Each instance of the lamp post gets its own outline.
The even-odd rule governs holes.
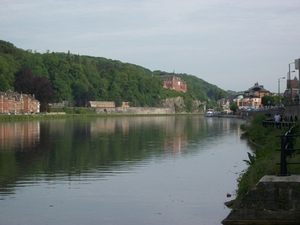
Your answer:
[[[281,79],[285,79],[285,77],[280,77],[282,78],[278,78],[278,90],[279,102],[279,106],[281,104],[281,100],[280,87],[280,81]]]
[[[299,74],[298,87],[298,95],[299,101],[298,99],[299,103],[298,114],[298,118],[300,118],[300,58],[296,59],[295,60],[295,69],[298,70]]]
[[[291,73],[294,72],[295,72],[295,70],[291,71],[290,66],[291,64],[295,64],[295,62],[293,62],[288,64],[289,68],[289,71],[287,75],[287,85],[288,95],[291,95],[286,97],[291,97],[292,99],[292,87],[293,89],[291,79]]]
[[[278,78],[278,94],[280,97],[280,81],[281,79],[285,79],[285,77],[280,77],[282,78]]]

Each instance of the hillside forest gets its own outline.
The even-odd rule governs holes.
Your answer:
[[[121,106],[122,102],[130,102],[130,106],[137,107],[160,107],[162,100],[179,96],[183,98],[185,102],[187,111],[192,111],[192,101],[197,100],[207,103],[207,107],[212,107],[216,105],[216,101],[227,96],[226,92],[214,85],[210,84],[195,76],[184,74],[176,74],[160,71],[151,71],[140,66],[101,57],[83,56],[75,54],[68,53],[57,53],[48,51],[41,53],[31,50],[25,50],[18,48],[11,43],[0,40],[0,92],[4,92],[8,90],[16,91],[20,93],[35,94],[36,99],[40,101],[41,105],[41,111],[45,111],[49,103],[65,101],[74,102],[75,106],[83,107],[86,106],[88,101],[114,101],[117,106]],[[187,93],[181,93],[163,88],[162,75],[174,75],[179,77],[187,83],[188,90]]]

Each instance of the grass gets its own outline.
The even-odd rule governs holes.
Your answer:
[[[263,176],[268,175],[277,175],[280,171],[280,165],[276,164],[280,162],[280,156],[281,138],[276,136],[284,134],[289,130],[286,128],[278,129],[274,127],[263,127],[261,122],[267,118],[263,115],[258,115],[247,125],[242,125],[241,128],[244,132],[243,136],[253,143],[255,143],[256,148],[252,153],[248,153],[249,159],[244,161],[250,166],[246,170],[242,172],[238,179],[237,202],[250,190],[254,187]],[[295,151],[292,155],[287,157],[287,162],[300,162],[300,151]],[[300,174],[300,165],[288,165],[287,169],[289,173],[294,174]],[[295,136],[294,143],[294,149],[300,149],[300,138]],[[299,130],[298,125],[295,133],[299,135]]]

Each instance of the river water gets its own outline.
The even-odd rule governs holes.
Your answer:
[[[4,122],[0,124],[0,224],[9,225],[25,224],[36,225],[46,224],[53,225],[95,224],[108,225],[174,225],[178,224],[191,225],[201,224],[210,225],[220,224],[230,211],[223,203],[233,199],[237,185],[237,179],[246,166],[243,161],[251,150],[246,141],[240,138],[241,132],[239,127],[243,120],[228,118],[209,118],[194,116],[147,116],[48,120],[25,122]],[[227,193],[233,196],[228,198]]]

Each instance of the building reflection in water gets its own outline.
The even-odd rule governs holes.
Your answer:
[[[90,121],[89,125],[85,125],[88,129],[92,139],[99,137],[99,134],[113,134],[117,131],[122,133],[125,138],[131,132],[139,132],[147,127],[151,127],[155,130],[161,132],[163,140],[164,151],[171,153],[179,153],[183,151],[187,148],[186,144],[188,139],[186,130],[188,126],[194,128],[188,135],[199,135],[198,131],[204,132],[202,136],[210,136],[210,133],[216,134],[214,130],[216,126],[218,130],[229,130],[231,125],[230,120],[211,118],[202,119],[195,117],[191,120],[194,126],[191,126],[187,120],[187,117],[165,116],[147,117],[140,117],[126,117],[116,118],[112,117],[104,118],[99,118]],[[66,120],[54,120],[47,122],[34,121],[20,122],[5,122],[0,124],[0,151],[5,151],[9,150],[18,151],[33,147],[40,142],[41,134],[41,123],[43,123],[50,133],[60,133],[62,137],[64,135],[66,127]],[[241,136],[241,130],[236,128],[237,137]]]
[[[169,138],[165,138],[164,145],[165,151],[167,152],[171,152],[175,154],[179,154],[186,149],[186,146],[187,136],[185,135],[176,137]]]
[[[38,121],[33,121],[31,122],[15,122],[1,123],[0,126],[0,151],[14,150],[15,151],[21,151],[26,148],[31,147],[40,141],[40,122]]]
[[[186,149],[186,142],[187,138],[185,130],[186,117],[174,117],[176,116],[165,117],[155,116],[157,117],[136,117],[112,118],[100,118],[95,121],[91,123],[91,133],[92,137],[96,138],[98,133],[114,134],[117,130],[121,130],[123,135],[127,134],[131,131],[137,131],[145,128],[146,127],[153,127],[157,130],[163,130],[164,142],[164,148],[165,152],[174,153],[179,153]]]

